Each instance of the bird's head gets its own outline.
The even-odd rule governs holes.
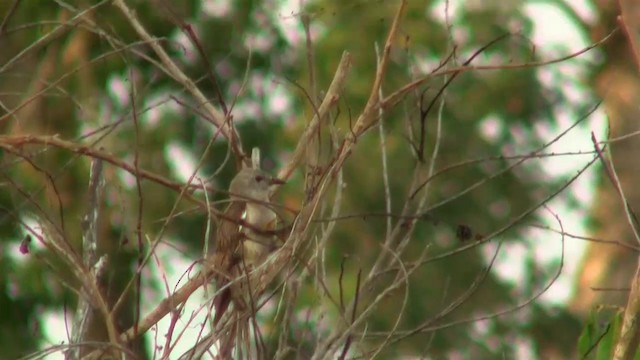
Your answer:
[[[229,187],[229,192],[232,200],[242,200],[253,199],[261,201],[268,201],[270,188],[273,186],[285,184],[283,180],[273,177],[264,171],[258,169],[248,168],[243,168],[233,179]]]

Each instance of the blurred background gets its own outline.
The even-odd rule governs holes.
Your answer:
[[[579,335],[589,325],[602,334],[625,302],[637,262],[636,245],[620,198],[595,159],[591,136],[606,143],[630,206],[640,203],[637,133],[640,97],[638,72],[623,32],[618,30],[602,45],[556,63],[541,63],[575,54],[615,31],[619,12],[616,1],[409,1],[392,48],[388,71],[382,90],[385,96],[441,67],[445,70],[460,66],[476,53],[470,65],[493,65],[497,68],[434,76],[382,115],[382,126],[370,129],[344,165],[344,186],[339,214],[322,261],[329,281],[327,290],[337,296],[340,282],[352,299],[359,271],[368,272],[392,223],[397,224],[405,200],[410,196],[409,178],[419,160],[432,161],[435,175],[429,180],[425,215],[417,224],[403,259],[410,263],[427,245],[431,260],[412,275],[408,287],[393,293],[380,304],[359,333],[364,338],[352,357],[385,340],[388,330],[397,326],[393,340],[379,356],[383,358],[563,359],[577,357]],[[55,136],[68,142],[93,147],[172,181],[187,182],[193,175],[217,189],[225,189],[236,170],[226,141],[203,116],[196,101],[154,61],[156,57],[127,20],[109,1],[25,1],[0,1],[0,125],[5,136]],[[263,167],[274,174],[287,160],[328,86],[344,49],[352,53],[352,69],[330,122],[343,138],[367,101],[376,69],[376,45],[382,48],[399,0],[228,1],[224,0],[156,1],[127,1],[147,29],[219,110],[221,94],[248,152],[257,145],[263,153]],[[0,245],[0,359],[16,359],[51,347],[60,351],[38,353],[45,358],[64,358],[60,344],[69,344],[70,320],[78,301],[77,286],[67,266],[33,238],[25,254],[26,235],[45,217],[60,227],[69,243],[81,248],[82,221],[87,211],[90,158],[73,149],[28,143],[20,147],[2,146]],[[125,330],[167,296],[201,256],[207,232],[207,214],[159,182],[138,179],[118,166],[105,164],[99,226],[99,252],[110,255],[103,286],[107,298],[114,303],[124,292],[126,300],[114,315],[119,330]],[[301,283],[295,304],[297,323],[290,328],[291,359],[311,357],[314,341],[329,332],[335,317],[316,311],[324,299],[310,280]],[[163,352],[166,320],[131,347],[138,358],[151,358]],[[296,210],[304,199],[304,173],[299,169],[275,200]],[[267,348],[272,350],[282,331],[273,320],[279,303],[275,300],[260,317]],[[126,287],[135,274],[140,254],[153,250],[154,258],[140,273],[140,286]],[[488,275],[454,312],[439,316],[450,303],[467,292],[488,268]],[[332,138],[326,128],[317,151],[327,158],[332,156]],[[187,23],[198,37],[205,59],[180,23]],[[189,309],[198,309],[205,296],[199,293],[190,299]],[[105,334],[99,323],[91,337],[98,342]],[[443,256],[471,241],[480,245]],[[226,195],[212,191],[210,201],[222,201]],[[192,324],[181,323],[187,331],[200,330]],[[488,242],[480,241],[494,232],[500,233]]]

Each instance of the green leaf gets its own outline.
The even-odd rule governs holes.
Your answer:
[[[597,346],[597,352],[596,359],[601,360],[605,360],[610,359],[613,353],[618,337],[622,320],[623,311],[617,311],[613,316],[606,329],[604,330],[607,332],[601,335],[601,339]]]
[[[578,339],[578,352],[580,358],[586,358],[588,354],[592,349],[596,341],[597,336],[596,319],[596,311],[592,309],[589,314],[587,321]]]

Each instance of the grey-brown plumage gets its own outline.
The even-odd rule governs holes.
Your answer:
[[[249,168],[243,168],[234,178],[229,187],[230,198],[231,202],[225,211],[224,216],[219,223],[214,250],[215,266],[217,270],[225,270],[241,260],[244,265],[253,267],[260,264],[269,251],[276,246],[273,232],[277,219],[276,213],[269,203],[269,191],[271,186],[283,183],[261,170]]]
[[[252,151],[252,166],[243,168],[232,180],[229,187],[230,204],[219,219],[213,250],[210,258],[215,271],[214,279],[217,287],[217,293],[214,299],[214,331],[198,341],[193,347],[179,358],[181,360],[201,358],[214,343],[219,342],[217,358],[226,359],[230,357],[234,344],[243,344],[245,348],[249,349],[249,323],[247,315],[252,316],[255,309],[254,303],[260,295],[251,290],[257,284],[250,284],[246,275],[261,264],[270,252],[277,247],[279,241],[273,230],[278,218],[269,200],[271,186],[285,183],[260,170],[260,151],[255,147]],[[218,324],[233,302],[233,311],[228,317],[230,324]]]
[[[277,239],[273,234],[274,227],[277,221],[277,215],[269,203],[270,187],[284,183],[259,169],[249,168],[243,168],[233,179],[229,187],[230,203],[219,222],[213,256],[216,273],[215,279],[217,289],[221,289],[227,285],[233,280],[233,284],[218,294],[214,300],[215,316],[213,326],[217,325],[232,301],[237,312],[254,309],[248,302],[258,294],[248,294],[250,286],[247,282],[245,275],[263,262],[271,250],[275,248]],[[220,353],[224,354],[231,351],[232,335],[221,337]]]
[[[245,204],[243,219],[247,225],[242,227],[240,231],[243,235],[242,258],[246,266],[256,266],[260,264],[264,258],[275,246],[275,238],[272,233],[275,227],[277,220],[277,215],[269,201],[269,190],[273,185],[282,183],[265,172],[258,169],[245,168],[238,173],[231,182],[229,190],[232,202]]]

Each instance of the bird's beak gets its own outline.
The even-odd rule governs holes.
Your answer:
[[[269,185],[282,185],[286,183],[286,181],[280,179],[275,177],[271,177],[269,180]]]

